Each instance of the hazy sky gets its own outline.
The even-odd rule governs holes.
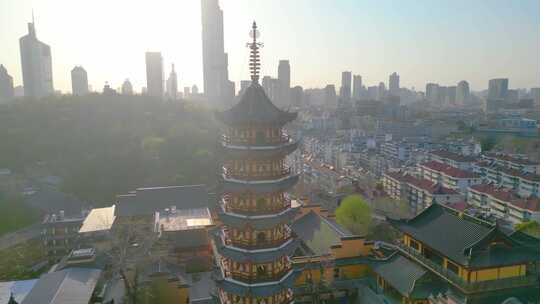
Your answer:
[[[247,60],[248,51],[245,47],[252,19],[257,19],[265,46],[262,52],[263,67],[261,75],[277,75],[278,59],[291,60],[292,84],[313,87],[334,83],[339,86],[342,71],[350,70],[363,76],[365,84],[374,85],[381,81],[387,83],[389,74],[395,71],[400,74],[402,86],[424,89],[426,82],[438,82],[445,85],[454,84],[463,79],[470,81],[472,89],[479,90],[485,88],[489,78],[510,77],[510,87],[529,87],[540,86],[540,1],[534,0],[330,0],[220,0],[225,22],[225,46],[229,56],[229,73],[231,80],[249,79]],[[90,84],[99,91],[107,80],[114,87],[119,87],[125,78],[130,78],[138,92],[145,83],[144,51],[161,51],[165,59],[166,75],[170,72],[170,63],[175,63],[181,87],[196,84],[202,89],[202,73],[200,0],[92,0],[0,0],[0,63],[5,65],[18,86],[22,82],[18,39],[27,32],[26,23],[31,20],[31,9],[35,11],[38,38],[52,47],[54,87],[63,91],[71,91],[70,70],[76,65],[82,65],[88,72]]]

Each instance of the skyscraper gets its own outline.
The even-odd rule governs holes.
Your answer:
[[[52,60],[50,47],[37,39],[34,22],[28,24],[28,34],[19,39],[20,46],[23,80],[25,96],[39,98],[54,94],[52,70]]]
[[[7,101],[13,98],[14,96],[14,92],[13,79],[8,73],[6,68],[2,65],[0,65],[0,103],[3,102]]]
[[[499,79],[493,79],[489,80],[488,87],[488,95],[487,99],[495,100],[496,99],[507,99],[509,80],[506,78],[501,78]]]
[[[534,101],[534,104],[536,107],[540,106],[540,88],[531,88],[530,93],[530,94]]]
[[[203,61],[204,92],[212,106],[222,107],[229,106],[233,99],[234,95],[234,83],[229,81],[228,70],[228,57],[224,50],[223,11],[220,9],[218,0],[201,0],[202,22],[202,39]]]
[[[147,95],[155,97],[162,98],[164,94],[164,79],[163,60],[162,56],[160,52],[146,52],[146,65],[147,87]]]
[[[280,106],[290,106],[291,103],[290,100],[291,83],[290,76],[291,71],[290,70],[290,64],[288,60],[280,60],[278,68],[278,77],[279,83],[280,97],[277,103]]]
[[[458,83],[456,91],[456,105],[461,106],[467,105],[469,103],[470,99],[470,90],[468,82],[463,80]]]
[[[353,78],[353,95],[354,99],[360,99],[362,94],[362,77],[359,75],[354,75]]]
[[[380,82],[378,88],[377,96],[377,100],[378,100],[382,101],[386,96],[386,88],[384,82]]]
[[[77,66],[72,69],[71,73],[72,87],[72,94],[76,96],[80,96],[87,95],[89,92],[88,83],[88,79],[86,70],[82,67],[81,66]]]
[[[172,64],[171,71],[167,80],[167,94],[170,99],[174,100],[178,99],[178,86],[177,73],[176,75],[174,64]]]
[[[122,96],[123,95],[133,95],[133,87],[129,79],[126,79],[123,83],[121,89]]]
[[[337,107],[337,96],[336,92],[335,85],[327,85],[324,90],[324,103],[326,107],[333,108]]]
[[[352,73],[349,71],[344,71],[346,72],[342,72],[342,79],[340,91],[340,95],[341,99],[345,101],[349,101],[351,98],[351,83]]]
[[[400,79],[399,75],[395,72],[389,76],[389,91],[391,95],[397,96],[399,95],[400,83],[399,85]]]
[[[429,102],[434,104],[439,102],[439,85],[435,83],[427,83],[426,86],[426,98]]]

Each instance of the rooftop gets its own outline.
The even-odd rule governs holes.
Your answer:
[[[441,172],[446,175],[456,178],[480,178],[480,175],[468,171],[462,170],[446,164],[436,161],[430,161],[422,164],[420,165],[424,167],[435,171]]]
[[[67,303],[74,304],[85,304],[89,303],[92,294],[99,278],[101,274],[101,270],[88,268],[69,268],[63,270],[42,275],[30,292],[23,301],[22,304],[63,304]]]
[[[467,156],[460,154],[455,153],[445,150],[438,150],[436,151],[432,151],[431,154],[443,158],[450,159],[454,161],[461,162],[472,162],[476,160],[476,158],[471,156]]]
[[[115,218],[116,218],[114,214],[115,210],[115,205],[109,207],[92,209],[84,221],[81,228],[80,227],[79,233],[86,233],[93,232],[110,230],[114,222]]]
[[[188,186],[154,187],[152,188],[139,188],[132,193],[118,196],[115,211],[115,216],[126,216],[153,215],[157,211],[163,210],[175,205],[178,210],[184,209],[205,208],[210,205],[210,197],[204,185],[190,185]]]
[[[519,208],[534,211],[540,212],[540,200],[537,196],[533,196],[526,198],[520,197],[517,193],[509,189],[502,187],[498,187],[492,184],[480,184],[469,187],[474,191],[489,195],[501,201],[509,203]]]
[[[322,255],[330,253],[332,246],[341,244],[341,238],[344,237],[352,236],[352,234],[332,220],[324,217],[312,211],[298,219],[292,224],[291,228],[298,237],[311,253],[313,255]]]
[[[193,229],[199,229],[213,224],[212,219],[210,212],[208,208],[197,208],[193,209],[189,209],[175,210],[168,209],[164,211],[157,214],[157,221],[162,232],[163,231],[179,231]]]
[[[540,165],[540,163],[535,161],[533,161],[527,158],[517,157],[507,154],[491,152],[492,153],[489,152],[485,154],[485,157],[490,158],[497,159],[495,160],[505,161],[521,165],[532,165],[536,166]]]

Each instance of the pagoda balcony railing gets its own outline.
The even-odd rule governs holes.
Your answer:
[[[424,256],[418,251],[402,243],[398,243],[397,247],[401,252],[430,270],[458,288],[464,292],[470,294],[470,293],[487,292],[506,289],[510,289],[519,287],[532,286],[539,283],[540,276],[537,274],[533,274],[529,273],[523,276],[519,276],[501,279],[475,282],[469,282],[463,279],[453,272],[443,267],[439,264],[431,260]]]
[[[270,282],[275,281],[279,281],[287,274],[292,270],[292,266],[288,264],[285,268],[278,272],[273,274],[271,273],[258,275],[255,273],[251,273],[251,274],[243,272],[237,271],[231,271],[227,269],[224,269],[225,276],[233,279],[239,281],[249,284]]]
[[[251,180],[255,181],[266,180],[275,180],[283,178],[291,174],[291,168],[284,168],[280,170],[267,171],[253,172],[233,170],[229,169],[224,166],[223,171],[224,176],[229,179],[234,179],[250,181]]]
[[[291,141],[291,137],[285,133],[280,136],[274,137],[265,137],[262,139],[251,138],[241,137],[233,137],[225,135],[222,135],[222,142],[226,145],[230,145],[232,146],[237,145],[260,146],[265,146],[280,145],[288,143]]]
[[[278,247],[284,244],[293,238],[292,234],[292,230],[287,226],[285,226],[285,232],[283,237],[279,239],[273,240],[267,240],[258,242],[252,239],[244,240],[235,240],[231,238],[228,230],[226,229],[223,230],[224,235],[222,236],[222,240],[225,245],[247,250],[251,250],[268,249]]]
[[[282,203],[266,203],[262,206],[252,206],[236,207],[232,205],[230,198],[225,197],[221,199],[226,212],[234,213],[242,215],[251,216],[263,215],[272,214],[276,214],[282,212],[291,207],[291,200],[285,197]]]

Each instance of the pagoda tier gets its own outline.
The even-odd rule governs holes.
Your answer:
[[[250,181],[235,179],[227,178],[224,176],[221,182],[221,188],[224,193],[229,194],[238,193],[236,194],[250,193],[261,194],[265,194],[277,192],[284,192],[292,188],[297,183],[299,179],[299,175],[290,175],[277,180],[259,181]]]
[[[250,303],[254,304],[263,303],[268,303],[285,304],[293,302],[292,288],[296,279],[300,273],[295,270],[293,270],[278,281],[272,282],[267,282],[256,284],[247,284],[227,278],[221,273],[214,274],[214,278],[216,285],[220,291],[219,296],[221,303]]]
[[[278,225],[288,223],[292,221],[298,212],[298,208],[289,208],[276,214],[254,215],[244,215],[235,213],[227,212],[226,207],[222,204],[219,216],[222,222],[229,227],[239,229],[267,230]]]
[[[277,247],[262,249],[256,249],[250,250],[237,247],[232,244],[231,243],[224,232],[219,229],[211,233],[214,243],[218,255],[239,262],[266,263],[271,262],[285,256],[289,256],[293,254],[295,250],[299,245],[300,241],[295,238],[290,238],[281,245]]]
[[[281,126],[296,119],[298,113],[293,113],[282,110],[275,106],[266,95],[259,83],[253,82],[246,90],[243,95],[240,102],[227,111],[221,112],[216,114],[216,117],[225,124],[231,126],[244,126],[248,127],[251,125],[268,125]]]
[[[236,142],[228,136],[224,136],[220,149],[221,155],[228,159],[254,159],[277,158],[284,157],[294,151],[298,148],[299,141],[288,138],[281,143],[276,143],[273,145],[247,145],[244,143]]]

